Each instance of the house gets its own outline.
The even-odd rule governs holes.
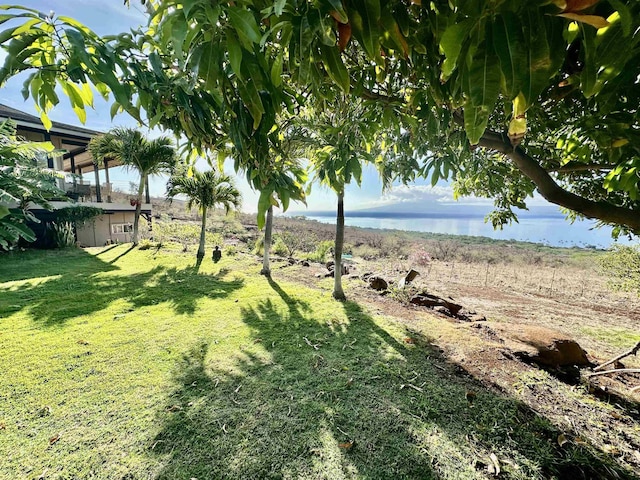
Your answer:
[[[55,221],[55,211],[62,208],[79,205],[101,208],[105,212],[90,222],[78,228],[76,232],[77,241],[83,246],[100,246],[110,243],[125,243],[131,240],[135,209],[135,201],[127,203],[112,203],[114,184],[110,182],[109,170],[123,166],[117,161],[106,159],[100,164],[95,164],[87,149],[89,141],[102,132],[53,121],[51,129],[47,131],[38,117],[7,106],[0,104],[0,122],[11,118],[17,125],[17,135],[31,141],[50,141],[56,149],[53,154],[41,160],[42,166],[57,171],[60,175],[58,186],[66,193],[65,197],[50,202],[55,210],[50,212],[40,208],[33,208],[32,212],[41,220],[41,224],[33,226],[36,233],[43,232],[46,222]],[[152,210],[149,194],[148,178],[146,180],[146,197],[141,207],[142,214],[150,223]]]

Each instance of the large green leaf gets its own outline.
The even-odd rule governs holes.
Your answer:
[[[172,16],[171,30],[170,39],[173,45],[176,54],[178,58],[182,57],[183,49],[183,44],[185,39],[188,32],[188,23],[185,18],[183,14],[178,10]]]
[[[467,84],[462,86],[472,105],[479,107],[484,107],[488,111],[492,111],[496,103],[500,89],[500,70],[497,57],[486,48],[477,53],[464,77]]]
[[[276,87],[280,86],[282,82],[283,64],[283,55],[281,52],[275,59],[272,66],[270,74],[272,84]]]
[[[581,43],[584,54],[584,65],[580,75],[580,86],[585,97],[589,98],[595,93],[595,89],[597,78],[598,63],[596,57],[596,47],[595,43],[596,31],[592,28],[580,24],[581,38]]]
[[[442,35],[439,45],[442,53],[446,56],[441,68],[441,80],[446,81],[457,67],[459,57],[463,43],[469,32],[471,22],[467,20],[459,23],[454,23],[447,28]]]
[[[354,35],[362,45],[365,51],[370,59],[376,59],[379,63],[380,57],[379,29],[378,25],[380,18],[380,0],[357,0],[354,4],[353,9],[349,11],[349,15],[351,22],[352,31]]]
[[[493,43],[493,47],[499,59],[500,67],[504,84],[504,93],[510,99],[515,98],[521,90],[522,80],[523,74],[526,68],[526,56],[524,48],[524,41],[521,27],[515,14],[507,12],[504,14],[496,17],[495,21],[491,26],[491,31]]]
[[[253,81],[249,80],[250,81],[243,81],[239,82],[238,89],[243,102],[251,114],[253,119],[253,129],[256,130],[260,124],[262,117],[265,112],[264,106],[260,97],[260,95]]]
[[[528,105],[532,105],[548,84],[551,74],[552,60],[548,42],[545,22],[542,15],[537,9],[533,11],[529,9],[524,17],[523,30],[527,52],[522,92],[524,95]]]
[[[475,106],[470,101],[466,101],[464,107],[464,117],[465,131],[469,140],[472,145],[476,145],[484,133],[489,119],[490,112],[483,106]]]
[[[347,14],[343,6],[342,0],[324,0],[329,6],[333,10],[331,10],[334,14],[339,22],[345,24],[349,21]]]
[[[10,211],[8,207],[0,204],[0,219],[9,215],[10,213]]]
[[[229,20],[236,31],[243,47],[250,51],[252,50],[252,44],[259,44],[261,39],[261,33],[255,18],[253,14],[248,10],[235,6],[233,6],[228,8]]]
[[[264,228],[265,222],[265,217],[267,210],[271,207],[271,203],[272,191],[269,189],[263,189],[260,193],[258,202],[257,223],[258,229]]]
[[[233,32],[227,32],[227,48],[229,57],[229,61],[231,65],[233,72],[240,78],[242,78],[241,70],[242,60],[242,48],[239,43]]]
[[[322,45],[321,47],[322,55],[322,59],[327,71],[327,72],[332,79],[344,92],[348,94],[350,89],[350,78],[349,73],[343,63],[337,47],[330,47]]]

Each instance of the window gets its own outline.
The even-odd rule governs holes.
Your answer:
[[[112,224],[112,233],[114,234],[118,234],[129,233],[133,232],[133,225],[129,223],[125,224]]]

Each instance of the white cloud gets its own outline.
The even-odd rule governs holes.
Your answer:
[[[382,195],[380,199],[374,202],[377,206],[393,204],[412,203],[418,203],[416,202],[447,204],[451,203],[466,204],[470,203],[477,204],[485,204],[490,203],[490,200],[474,197],[466,197],[462,198],[458,201],[454,200],[453,188],[448,185],[438,185],[434,186],[426,185],[401,185],[393,187]]]
[[[397,204],[410,203],[438,204],[443,205],[451,204],[456,205],[493,205],[493,199],[471,196],[466,196],[454,199],[453,187],[449,185],[438,185],[434,186],[426,185],[401,185],[393,187],[384,193],[379,199],[368,203],[366,207],[374,207]],[[539,194],[535,193],[533,197],[526,200],[527,206],[549,206],[550,204],[543,198]]]

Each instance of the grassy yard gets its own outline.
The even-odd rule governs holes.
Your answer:
[[[379,479],[489,478],[498,461],[503,478],[634,478],[588,445],[558,445],[558,432],[550,423],[513,398],[483,386],[445,360],[426,338],[407,331],[402,325],[355,302],[336,303],[328,292],[281,280],[259,276],[259,263],[249,255],[226,257],[216,265],[207,259],[198,269],[192,256],[165,249],[140,251],[124,245],[99,249],[17,253],[0,258],[0,478],[245,479],[282,478],[327,479],[356,478]]]

